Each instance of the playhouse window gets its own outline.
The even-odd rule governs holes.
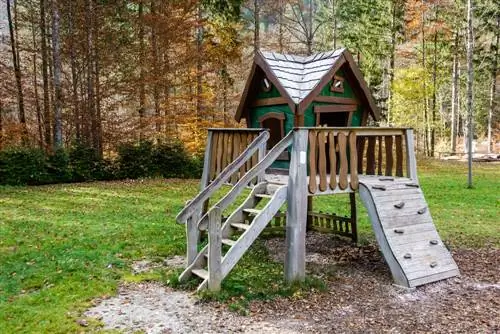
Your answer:
[[[272,85],[268,78],[263,78],[262,82],[261,83],[262,90],[265,92],[270,92],[272,88]]]
[[[351,125],[352,117],[353,113],[357,110],[357,105],[351,104],[353,105],[320,105],[314,106],[314,112],[316,115],[316,126],[343,127]]]
[[[270,149],[276,145],[284,136],[284,126],[285,114],[276,112],[272,112],[264,115],[259,119],[260,127],[269,129],[270,137],[267,143],[267,149]]]
[[[335,92],[343,93],[344,92],[344,88],[343,84],[345,79],[339,76],[334,76],[330,89],[330,91]]]

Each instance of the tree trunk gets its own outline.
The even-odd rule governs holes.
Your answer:
[[[254,0],[254,54],[256,54],[260,48],[260,11],[259,0]]]
[[[279,51],[281,53],[283,53],[284,49],[283,32],[283,19],[284,5],[283,0],[279,0],[279,6],[278,10],[279,20],[278,25],[279,23],[279,33],[278,37]]]
[[[397,18],[397,12],[398,0],[393,0],[392,3],[393,8],[392,9],[391,35],[391,51],[389,63],[389,79],[388,90],[387,113],[387,122],[390,126],[391,117],[391,113],[392,95],[393,97],[392,91],[394,79],[395,64],[396,48],[396,34],[397,26],[396,22]]]
[[[332,21],[333,27],[333,49],[336,49],[337,47],[337,25],[336,0],[332,0],[332,13],[333,17]]]
[[[160,101],[159,78],[160,74],[158,66],[158,45],[157,28],[156,23],[153,23],[151,34],[152,60],[153,74],[154,78],[153,87],[153,94],[155,114],[155,121],[157,136],[157,141],[160,142],[162,130],[162,123],[160,105]],[[151,3],[151,15],[153,16],[153,20],[156,14],[156,10],[155,1],[153,0]]]
[[[203,14],[201,4],[198,7],[198,22],[196,44],[197,55],[196,59],[197,63],[196,80],[196,104],[195,127],[195,143],[198,143],[198,122],[203,116],[203,100],[202,96],[203,92],[202,82],[203,78],[203,37],[204,33],[203,24]]]
[[[46,37],[46,16],[45,12],[46,6],[46,0],[40,0],[40,23],[41,45],[42,70],[43,92],[43,109],[44,129],[45,145],[48,150],[51,146],[52,141],[51,132],[51,123],[49,89],[48,62],[48,57]]]
[[[140,80],[139,85],[139,138],[141,141],[145,139],[144,133],[145,127],[145,107],[146,102],[145,81],[145,46],[144,35],[145,35],[143,14],[144,10],[144,6],[143,1],[139,2],[138,12],[139,34],[139,62],[140,60],[139,68],[140,70],[139,79]]]
[[[54,71],[53,84],[55,92],[54,109],[54,151],[62,147],[62,97],[61,76],[62,70],[60,50],[59,28],[60,20],[58,5],[55,0],[52,0],[52,35],[53,61]]]
[[[472,143],[474,135],[473,126],[473,81],[474,77],[473,60],[473,27],[472,23],[473,17],[473,7],[472,0],[468,0],[467,9],[467,80],[467,109],[468,121],[467,119],[468,127],[467,135],[468,153],[468,187],[471,188],[473,184],[472,183]]]
[[[456,153],[457,122],[458,106],[459,82],[459,65],[458,61],[459,39],[459,33],[458,28],[455,34],[455,41],[453,58],[452,81],[451,104],[451,152]]]
[[[37,67],[37,48],[36,37],[35,22],[35,18],[32,11],[31,14],[31,26],[33,49],[32,61],[33,63],[33,82],[34,94],[35,110],[37,119],[38,139],[39,148],[43,149],[44,145],[43,138],[43,123],[39,98],[38,90]]]
[[[0,97],[0,152],[3,148],[3,109],[2,100]]]
[[[93,74],[94,70],[93,47],[94,49],[93,24],[94,26],[93,19],[94,14],[93,5],[93,0],[86,0],[86,16],[87,42],[86,48],[87,66],[86,70],[87,80],[87,108],[88,112],[87,114],[89,118],[90,127],[88,135],[92,148],[97,149],[97,144],[95,136],[96,130],[96,126],[95,122],[96,118],[95,103],[95,90]]]
[[[93,121],[94,124],[93,129],[93,135],[95,143],[95,148],[97,152],[98,157],[102,159],[103,153],[103,138],[102,131],[101,108],[101,97],[100,74],[100,56],[99,49],[100,51],[98,40],[99,42],[99,17],[96,10],[94,10],[93,30],[94,28],[93,35],[94,40],[93,47],[93,53],[94,64],[93,71],[95,86],[95,118]]]
[[[424,98],[423,101],[424,102],[423,106],[424,112],[423,110],[424,134],[424,154],[429,155],[428,140],[428,111],[427,90],[427,86],[425,72],[426,74],[426,54],[425,31],[425,7],[424,0],[422,0],[422,12],[421,23],[422,45],[422,58],[423,76],[422,81]]]
[[[27,141],[27,135],[26,120],[24,106],[24,99],[22,87],[22,81],[19,56],[17,42],[15,38],[14,29],[12,18],[11,7],[11,0],[7,0],[7,13],[12,55],[14,69],[17,89],[18,112],[19,117],[19,121],[22,127],[22,140],[25,145]]]
[[[497,102],[496,95],[496,81],[498,70],[499,41],[500,37],[500,17],[497,17],[496,35],[495,50],[495,54],[493,58],[492,68],[491,77],[492,75],[491,82],[491,87],[489,108],[488,117],[488,153],[492,152],[494,148],[492,146],[492,131],[493,115],[495,111]]]
[[[435,144],[435,125],[436,121],[437,103],[437,46],[438,42],[437,29],[434,33],[433,48],[434,46],[433,55],[433,67],[432,78],[433,82],[432,101],[432,108],[431,125],[430,123],[431,128],[430,149],[430,156],[434,158]],[[437,12],[436,17],[437,19]]]
[[[78,87],[78,80],[76,58],[75,50],[74,29],[73,22],[75,14],[74,12],[73,1],[69,1],[69,6],[68,31],[69,36],[70,52],[71,81],[72,87],[72,97],[73,117],[73,121],[75,129],[75,136],[78,143],[81,139],[81,124],[79,108]]]

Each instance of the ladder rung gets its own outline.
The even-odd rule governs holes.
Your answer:
[[[254,209],[243,209],[244,212],[254,215],[258,215],[262,210]]]
[[[207,270],[203,269],[193,269],[192,272],[195,275],[203,279],[207,279],[209,278],[209,274]]]
[[[226,245],[232,246],[237,243],[236,242],[236,241],[229,239],[222,239],[222,243]]]
[[[246,230],[250,228],[250,225],[241,223],[232,223],[231,225],[232,227],[244,230]]]
[[[257,194],[254,196],[261,198],[272,198],[272,195],[266,194]]]

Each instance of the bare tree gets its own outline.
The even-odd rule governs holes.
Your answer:
[[[59,36],[60,30],[59,26],[60,22],[60,16],[57,1],[55,0],[51,0],[52,16],[52,46],[53,50],[52,52],[54,69],[53,84],[55,92],[54,109],[54,149],[58,149],[62,147],[62,95],[61,78],[62,70],[60,50],[60,38]]]
[[[468,0],[467,5],[467,117],[468,128],[467,135],[468,159],[468,187],[472,188],[473,185],[472,180],[472,158],[473,154],[472,150],[473,134],[473,81],[474,77],[473,58],[473,23],[472,25],[473,17],[473,5],[472,0]]]
[[[496,34],[496,41],[494,45],[495,53],[493,57],[491,77],[491,87],[489,108],[488,117],[488,130],[487,128],[488,136],[488,153],[492,153],[492,129],[493,115],[495,111],[497,102],[496,97],[496,89],[497,91],[496,81],[498,73],[498,60],[499,50],[500,28],[500,16],[497,17]]]

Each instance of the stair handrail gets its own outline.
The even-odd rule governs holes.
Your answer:
[[[188,219],[196,212],[202,208],[203,204],[207,200],[235,173],[239,170],[242,165],[252,158],[252,157],[262,145],[266,143],[270,136],[267,129],[258,135],[242,153],[225,168],[223,170],[216,178],[183,208],[176,217],[177,224],[185,224]]]
[[[270,150],[263,158],[243,176],[239,180],[227,194],[210,208],[200,220],[198,224],[198,229],[205,230],[208,226],[209,214],[212,209],[216,207],[222,211],[223,211],[237,198],[248,183],[269,168],[272,164],[281,154],[281,153],[291,145],[293,141],[293,131],[290,131],[287,135]]]

